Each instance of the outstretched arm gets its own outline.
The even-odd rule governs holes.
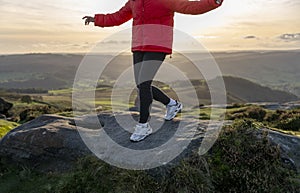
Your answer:
[[[130,1],[128,1],[120,10],[114,13],[108,14],[95,14],[95,16],[94,17],[86,16],[82,18],[85,19],[85,23],[87,26],[90,22],[94,22],[95,27],[96,26],[103,27],[117,26],[122,24],[126,22],[132,18],[132,11],[130,5]]]
[[[223,0],[196,0],[192,1],[186,0],[160,0],[164,5],[170,9],[175,12],[186,14],[190,14],[194,15],[198,14],[202,14],[212,10],[222,5]]]

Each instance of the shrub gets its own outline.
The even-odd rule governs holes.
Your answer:
[[[29,95],[25,95],[21,97],[21,102],[25,103],[29,103],[27,104],[32,103],[32,100],[30,96]]]
[[[172,192],[185,193],[195,193],[193,192],[201,193],[205,193],[214,192],[214,188],[210,176],[206,159],[202,157],[195,153],[195,154],[188,158],[184,160],[176,167],[171,170],[169,174],[163,179],[162,183],[159,183],[160,189],[158,192],[168,193]]]
[[[259,107],[251,107],[249,108],[248,108],[246,112],[247,114],[247,118],[255,119],[255,120],[259,121],[263,121],[266,114],[266,112],[263,108]]]
[[[279,129],[294,131],[300,131],[300,111],[299,109],[296,109],[292,110],[277,110],[274,112],[268,112],[266,117],[265,115],[265,121],[267,121],[267,125],[268,124]]]
[[[248,107],[240,108],[236,110],[229,112],[226,113],[226,115],[227,119],[231,120],[240,119],[249,118],[254,119],[258,121],[263,121],[267,113],[266,110],[261,107],[255,106],[250,106]]]
[[[226,126],[222,132],[219,138],[210,152],[209,163],[213,181],[217,192],[287,192],[296,191],[290,185],[289,179],[291,175],[290,171],[283,166],[280,159],[280,152],[279,147],[272,145],[267,138],[267,133],[258,132],[255,122],[248,120],[241,120],[236,122],[231,126]]]
[[[279,121],[279,122],[276,126],[277,128],[285,130],[300,131],[300,116],[295,116],[295,117],[284,119]]]
[[[46,114],[56,113],[57,111],[57,109],[53,107],[44,105],[40,105],[38,106],[33,106],[22,111],[19,115],[20,119],[19,122],[22,123],[32,120],[41,115]]]
[[[155,192],[157,185],[153,178],[149,176],[143,171],[138,171],[126,170],[114,167],[94,157],[87,157],[78,161],[76,170],[72,173],[67,176],[57,187],[57,192],[70,193],[78,192],[82,193],[115,192]]]
[[[278,121],[278,120],[280,116],[280,114],[276,112],[272,111],[273,112],[268,112],[265,117],[265,121],[270,122]]]
[[[244,107],[245,105],[246,104],[238,103],[234,103],[230,106],[231,105],[227,106],[227,109],[238,108]]]

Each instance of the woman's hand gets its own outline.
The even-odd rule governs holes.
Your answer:
[[[223,0],[215,0],[217,4],[222,4]]]
[[[85,25],[89,25],[90,22],[94,22],[95,18],[94,20],[94,17],[89,16],[85,16],[81,19],[85,19]]]

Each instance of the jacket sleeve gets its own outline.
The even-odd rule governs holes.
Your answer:
[[[130,1],[128,1],[120,10],[114,13],[108,14],[95,14],[94,19],[95,19],[94,24],[96,26],[102,27],[106,27],[117,26],[122,24],[126,22],[132,18],[132,12],[130,4]]]
[[[186,0],[161,0],[163,4],[171,10],[171,11],[186,14],[193,14],[191,15],[202,14],[208,12],[220,6],[222,5],[215,2],[217,1],[213,0],[201,0],[195,1],[197,0],[192,1]]]

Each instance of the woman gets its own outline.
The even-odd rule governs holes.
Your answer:
[[[83,17],[86,26],[91,22],[96,26],[102,27],[117,26],[122,24],[133,18],[132,43],[132,48],[133,56],[135,81],[139,91],[140,105],[140,116],[139,123],[136,125],[134,133],[131,135],[130,140],[135,141],[140,141],[152,133],[152,129],[148,122],[150,108],[153,99],[158,101],[166,105],[166,111],[165,120],[172,120],[182,108],[182,104],[174,99],[170,98],[158,88],[151,85],[153,79],[161,64],[163,63],[165,56],[172,53],[173,31],[174,20],[173,22],[174,13],[177,12],[185,14],[200,14],[205,13],[218,7],[222,4],[223,0],[202,0],[198,1],[178,0],[128,0],[128,2],[117,12],[110,14],[95,14],[95,17],[87,16]]]

